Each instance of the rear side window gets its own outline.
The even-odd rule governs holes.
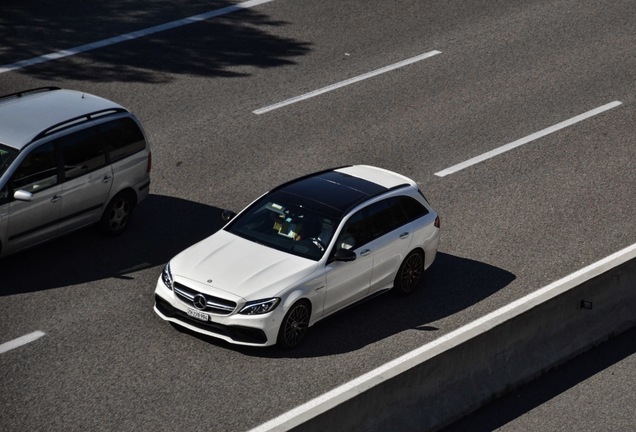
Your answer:
[[[75,178],[100,168],[106,165],[106,160],[103,146],[96,132],[91,128],[70,134],[60,139],[56,140],[62,154],[64,178],[67,180]]]
[[[402,196],[389,198],[372,204],[353,215],[345,224],[337,241],[336,248],[355,249],[392,231],[403,225],[408,223],[429,213],[428,209],[412,197]]]
[[[23,190],[32,193],[36,193],[49,187],[56,185],[58,182],[58,176],[53,143],[49,142],[32,150],[21,163],[12,177],[13,190]]]
[[[419,202],[411,197],[405,196],[401,196],[396,198],[399,202],[399,204],[403,211],[406,215],[407,221],[412,221],[420,217],[424,216],[429,213],[428,209]]]
[[[110,156],[110,161],[113,162],[122,159],[145,149],[146,143],[143,135],[137,124],[131,118],[121,118],[103,124],[99,126],[100,131],[103,137],[108,152]]]
[[[368,206],[366,210],[368,216],[369,226],[371,233],[371,239],[377,238],[391,231],[397,227],[399,222],[394,219],[394,212],[388,200],[384,200]]]

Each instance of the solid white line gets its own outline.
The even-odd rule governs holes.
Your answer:
[[[54,60],[78,54],[119,43],[136,39],[160,32],[187,25],[234,12],[251,8],[275,0],[251,0],[216,10],[163,24],[137,31],[68,49],[2,66],[0,66],[0,73],[3,73]]]
[[[515,148],[545,136],[584,120],[616,107],[623,103],[619,101],[615,101],[602,106],[540,131],[526,137],[500,147],[441,171],[434,174],[437,176],[442,177],[456,172],[508,151]]]
[[[423,355],[434,356],[436,348],[454,339],[469,338],[474,337],[472,333],[476,329],[482,327],[486,329],[495,325],[516,309],[523,307],[530,308],[536,299],[550,294],[557,295],[562,291],[601,274],[610,268],[617,266],[636,257],[636,243],[617,252],[519,299],[431,342],[379,367],[277,417],[254,428],[250,432],[262,432],[285,431],[298,425],[312,417],[309,412],[316,409],[323,412],[354,395],[359,394],[377,384],[396,375],[407,367],[415,358],[415,363],[419,363]]]
[[[400,68],[425,59],[441,53],[440,51],[431,51],[402,61],[358,76],[305,94],[274,104],[253,111],[253,113],[259,115],[297,102],[317,96],[322,94],[372,77]]]
[[[36,331],[31,333],[0,345],[0,354],[11,350],[34,341],[45,335],[45,333],[41,331]]]

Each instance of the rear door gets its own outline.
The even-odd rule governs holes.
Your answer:
[[[62,205],[60,219],[60,230],[67,231],[98,221],[101,215],[113,182],[112,168],[107,163],[104,145],[94,128],[88,128],[55,140],[62,162]]]
[[[108,153],[114,176],[113,195],[125,188],[130,187],[138,192],[138,199],[143,199],[143,195],[147,194],[149,190],[148,186],[150,182],[150,153],[143,133],[138,124],[129,117],[124,117],[107,122],[98,126],[100,134],[103,138]]]
[[[412,236],[411,227],[405,226],[406,218],[399,205],[398,197],[394,197],[381,201],[369,206],[369,222],[371,229],[371,240],[370,245],[374,259],[372,275],[370,286],[370,293],[391,287],[398,269],[404,257],[408,253]]]

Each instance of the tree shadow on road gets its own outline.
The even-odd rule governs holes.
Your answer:
[[[249,75],[248,68],[269,68],[292,64],[294,58],[306,54],[312,44],[277,35],[269,30],[289,24],[272,19],[255,8],[250,8],[204,20],[191,20],[193,23],[81,53],[81,58],[67,57],[62,61],[56,61],[54,67],[47,63],[28,67],[29,76],[51,81],[68,80],[162,83],[171,80],[170,74],[183,74],[212,77],[237,77]],[[67,50],[209,12],[235,5],[235,2],[221,1],[212,2],[194,1],[184,5],[165,0],[142,3],[123,0],[108,2],[80,2],[71,0],[64,2],[33,1],[28,4],[9,0],[0,17],[0,38],[3,42],[0,52],[0,65],[7,65],[63,50]]]

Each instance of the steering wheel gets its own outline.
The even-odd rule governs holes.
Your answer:
[[[326,249],[326,248],[324,244],[320,239],[316,237],[309,238],[316,247],[318,247],[323,253]]]

